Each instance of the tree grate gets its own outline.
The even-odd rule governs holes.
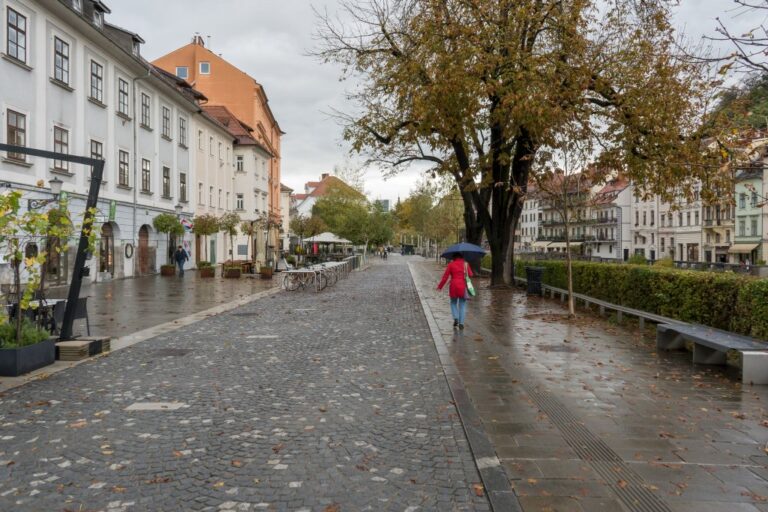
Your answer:
[[[669,506],[651,490],[641,477],[628,466],[619,455],[594,434],[558,400],[549,393],[524,384],[523,386],[531,398],[559,429],[568,444],[582,460],[586,461],[609,486],[630,512],[672,512]]]

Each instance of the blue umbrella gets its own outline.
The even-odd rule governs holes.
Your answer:
[[[462,242],[450,246],[443,251],[440,257],[447,258],[451,258],[453,254],[460,253],[466,259],[483,256],[486,252],[482,247],[470,243]]]

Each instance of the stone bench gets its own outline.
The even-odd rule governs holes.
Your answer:
[[[750,337],[700,325],[662,323],[657,326],[657,349],[662,350],[684,349],[687,342],[691,342],[693,346],[693,362],[697,364],[714,365],[727,365],[727,353],[732,350],[739,352],[741,358],[742,376],[742,382],[756,384],[768,385],[768,343],[762,342]]]

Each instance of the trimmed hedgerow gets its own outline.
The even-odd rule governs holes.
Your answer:
[[[679,270],[655,266],[624,264],[597,263],[573,261],[573,275],[575,292],[616,304],[653,313],[680,320],[732,331],[768,340],[768,280],[738,274]],[[515,268],[518,275],[525,277],[525,265],[544,267],[543,282],[561,288],[567,288],[567,274],[565,261],[548,260],[530,262],[518,261]]]

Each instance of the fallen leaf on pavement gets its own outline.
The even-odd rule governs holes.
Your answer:
[[[476,496],[480,497],[484,496],[484,488],[483,484],[473,484],[473,489]]]
[[[334,503],[335,504],[327,505],[323,511],[324,512],[338,512],[340,511],[340,507],[339,505]]]
[[[234,467],[238,467],[238,468],[243,466],[243,462],[239,460],[233,460],[230,464]]]
[[[272,451],[276,454],[278,454],[284,447],[285,446],[284,443],[280,443],[272,447]]]

